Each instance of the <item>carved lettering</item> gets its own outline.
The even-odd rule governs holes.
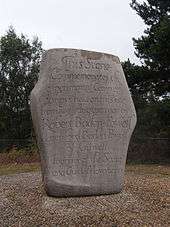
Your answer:
[[[33,118],[39,145],[43,168],[43,177],[47,186],[50,187],[50,180],[52,179],[54,187],[49,190],[49,194],[58,195],[58,190],[54,190],[55,183],[60,182],[63,189],[69,185],[76,186],[80,184],[84,193],[84,185],[89,185],[89,190],[95,189],[99,190],[99,194],[114,191],[121,187],[126,156],[129,140],[135,125],[135,111],[120,63],[117,57],[107,54],[77,50],[57,49],[47,51],[43,57],[39,80],[32,94],[31,102]],[[68,188],[68,193],[78,195],[77,189],[69,192]],[[91,190],[89,194],[94,194]],[[59,192],[60,197],[63,193]]]

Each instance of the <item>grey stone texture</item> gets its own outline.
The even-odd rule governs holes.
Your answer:
[[[31,112],[41,158],[41,162],[43,181],[45,189],[48,195],[60,197],[72,196],[95,195],[117,193],[122,190],[127,151],[131,135],[134,129],[136,122],[136,114],[134,106],[120,62],[118,57],[108,54],[82,50],[72,49],[51,49],[44,53],[40,69],[39,79],[31,93]]]

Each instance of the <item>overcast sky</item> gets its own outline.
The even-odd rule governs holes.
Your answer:
[[[129,7],[130,0],[0,0],[0,36],[4,35],[9,26],[12,25],[18,34],[22,33],[26,35],[30,38],[37,35],[42,42],[44,50],[45,49],[65,47],[69,48],[78,48],[90,50],[100,51],[117,55],[122,61],[128,58],[133,62],[139,63],[134,54],[134,49],[132,39],[132,37],[140,37],[143,33],[145,26],[140,17]]]

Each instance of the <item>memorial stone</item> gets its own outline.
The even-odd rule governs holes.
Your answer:
[[[41,158],[41,162],[43,181],[45,189],[48,195],[60,197],[71,196],[94,195],[116,193],[122,191],[126,159],[129,142],[136,123],[136,113],[123,71],[118,57],[109,54],[73,49],[52,49],[45,52],[42,59],[38,81],[31,93],[31,111],[39,149]]]

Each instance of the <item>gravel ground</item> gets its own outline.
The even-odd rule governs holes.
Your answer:
[[[170,211],[170,179],[168,173],[170,171],[170,167],[162,167],[160,168],[164,168],[164,174],[158,174],[129,171],[126,173],[124,189],[121,193],[112,195],[69,198],[55,198],[46,196],[42,186],[40,172],[23,173],[4,176],[0,176],[0,227],[29,227],[40,226],[44,227],[81,226],[121,227],[125,226],[134,227],[140,226],[145,227],[155,226],[170,227],[170,219],[167,218]]]

